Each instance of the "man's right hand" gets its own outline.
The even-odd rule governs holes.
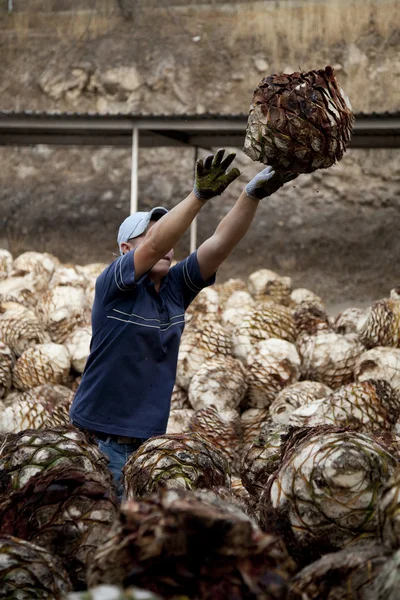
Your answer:
[[[195,178],[193,191],[198,199],[205,201],[219,195],[240,175],[240,171],[236,168],[231,169],[228,173],[226,172],[236,156],[233,152],[223,159],[225,149],[219,149],[215,155],[210,154],[204,161],[201,159],[197,160],[195,170]]]

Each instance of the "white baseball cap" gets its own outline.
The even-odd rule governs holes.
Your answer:
[[[126,218],[120,226],[117,239],[120,251],[121,253],[121,243],[126,242],[130,239],[135,238],[143,234],[148,226],[151,220],[157,221],[165,214],[169,211],[163,207],[156,207],[148,212],[136,212]]]

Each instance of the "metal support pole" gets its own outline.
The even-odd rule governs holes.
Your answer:
[[[190,253],[192,253],[196,250],[197,246],[197,217],[195,217],[191,224],[190,231]],[[198,158],[198,148],[196,145],[195,149],[194,160],[194,164],[195,166]]]
[[[130,214],[137,212],[138,206],[138,162],[139,140],[139,132],[136,126],[132,131],[132,149],[131,172],[131,193],[130,210]]]

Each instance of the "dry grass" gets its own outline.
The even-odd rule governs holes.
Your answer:
[[[90,40],[109,32],[121,19],[120,12],[115,2],[96,0],[95,8],[84,10],[71,10],[63,12],[39,11],[33,11],[29,10],[17,12],[7,15],[2,15],[0,19],[0,30],[12,32],[18,41],[24,41],[33,34],[37,36],[40,31],[47,37],[53,37],[59,40],[77,40],[84,36]]]
[[[309,51],[313,40],[319,40],[328,46],[345,40],[349,42],[357,40],[368,31],[369,25],[373,22],[377,32],[385,38],[400,28],[400,3],[396,0],[332,0],[328,2],[317,0],[300,3],[289,1],[277,4],[270,2],[256,2],[251,5],[236,5],[236,18],[233,24],[231,43],[234,44],[241,40],[250,36],[257,39],[263,46],[267,46],[273,57],[282,55],[282,40],[286,45],[294,58]],[[284,32],[284,40],[281,39]]]

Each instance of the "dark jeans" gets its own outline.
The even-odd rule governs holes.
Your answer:
[[[117,438],[113,436],[109,436],[105,439],[96,438],[99,449],[108,457],[109,461],[108,467],[113,475],[116,486],[118,497],[120,501],[124,499],[124,490],[121,479],[122,479],[122,469],[133,452],[136,451],[145,440],[138,439],[135,443],[125,444],[117,443]]]

